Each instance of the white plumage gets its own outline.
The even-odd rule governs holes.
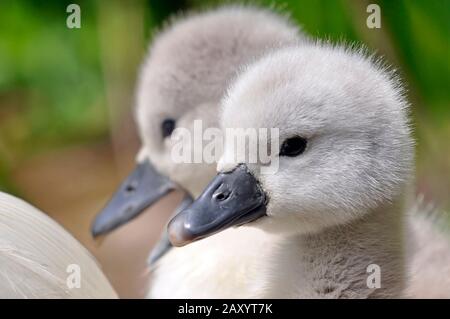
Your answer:
[[[155,266],[149,297],[206,297],[238,298],[243,297],[360,297],[377,295],[360,286],[355,289],[346,289],[348,283],[363,280],[362,267],[383,251],[381,265],[386,261],[387,289],[379,292],[379,296],[407,295],[417,297],[450,297],[449,285],[444,278],[450,278],[450,245],[445,235],[437,233],[430,220],[412,215],[414,243],[408,246],[406,263],[408,274],[404,272],[403,248],[400,244],[404,235],[403,198],[399,192],[407,183],[406,172],[411,170],[409,137],[406,142],[393,134],[390,146],[401,155],[388,154],[395,163],[375,163],[387,177],[385,184],[378,184],[377,176],[364,180],[357,179],[349,171],[348,180],[361,186],[351,189],[340,183],[334,188],[342,188],[342,192],[320,189],[338,169],[330,167],[322,171],[310,169],[310,176],[321,176],[322,184],[311,184],[318,193],[308,195],[304,185],[297,185],[296,192],[286,195],[286,183],[296,184],[292,170],[286,177],[282,173],[265,182],[272,194],[273,211],[292,212],[300,207],[319,214],[299,223],[296,217],[283,222],[231,229],[183,248],[174,248]],[[138,105],[136,113],[143,145],[141,154],[147,155],[158,168],[196,196],[216,172],[214,165],[198,164],[174,164],[170,159],[170,139],[163,140],[158,129],[162,120],[167,117],[176,117],[178,126],[192,129],[194,119],[202,119],[205,126],[214,127],[219,125],[218,114],[220,100],[242,66],[277,48],[302,41],[297,29],[282,18],[267,11],[251,8],[231,7],[179,20],[157,38],[142,71],[137,96]],[[332,137],[338,144],[322,144],[322,156],[311,162],[320,164],[322,158],[333,157],[336,164],[346,164],[340,155],[326,152],[340,145],[356,152],[357,145],[363,150],[370,144],[352,144],[358,138],[378,131],[369,131],[365,128],[389,128],[391,123],[404,136],[408,130],[403,98],[387,74],[358,54],[338,48],[306,46],[308,51],[304,53],[301,45],[281,60],[281,53],[273,53],[244,72],[235,83],[225,101],[224,125],[262,125],[256,121],[270,114],[271,125],[298,128],[298,122],[287,123],[293,113],[298,121],[308,120],[306,113],[296,109],[297,94],[315,91],[331,105],[337,108],[333,95],[340,90],[343,108],[349,107],[348,112],[337,112],[335,117],[322,116],[319,121],[302,122],[301,128],[314,130],[331,123],[335,133]],[[31,206],[9,195],[0,194],[0,297],[37,298],[83,298],[116,297],[115,293],[91,255],[70,235],[52,220]],[[69,289],[66,284],[68,264],[81,265],[82,289]],[[340,224],[315,241],[287,240],[285,234],[313,233]],[[347,260],[332,267],[304,263],[304,257],[325,261],[326,257],[335,256],[338,250]],[[376,106],[361,111],[360,107],[367,104],[365,94],[373,94],[374,99],[390,99],[391,113]],[[344,252],[351,253],[374,239],[377,243],[373,249],[347,258]],[[344,135],[340,141],[337,134],[344,128],[339,124],[354,125],[354,140]],[[382,213],[371,218],[361,212],[366,208],[379,209],[382,202],[389,206]],[[352,85],[342,85],[341,80],[330,75],[350,75],[359,80]],[[276,79],[294,79],[302,72],[305,78],[298,87]],[[327,208],[345,207],[349,209],[341,215],[327,215]],[[334,61],[348,61],[331,74],[326,71]],[[357,88],[357,95],[345,100],[345,92]],[[369,169],[364,161],[357,160],[352,166]],[[323,281],[311,280],[327,273],[334,276]],[[351,66],[362,67],[353,75],[346,69]],[[279,66],[269,69],[267,62],[272,59]],[[295,202],[303,190],[304,202]],[[304,110],[311,108],[311,101],[305,101]],[[293,107],[288,117],[284,111],[288,106]],[[355,222],[353,217],[363,215],[361,221]],[[284,94],[264,95],[278,90]],[[252,122],[244,123],[249,114]],[[325,246],[314,246],[325,240]],[[232,103],[239,109],[232,112]],[[372,192],[361,191],[365,187]],[[306,267],[293,268],[299,264]]]
[[[143,150],[162,173],[166,174],[197,197],[199,192],[214,175],[213,165],[199,164],[177,164],[170,160],[171,139],[161,141],[160,132],[155,130],[164,117],[174,114],[178,120],[176,125],[193,131],[193,120],[203,119],[204,128],[218,126],[217,113],[219,106],[218,100],[235,77],[235,70],[248,60],[255,60],[265,51],[271,51],[277,42],[286,45],[302,41],[303,37],[295,37],[296,30],[280,18],[266,12],[250,8],[226,8],[199,16],[194,16],[176,23],[159,37],[153,46],[142,72],[138,93],[137,119],[143,143]],[[191,298],[214,297],[233,298],[259,296],[263,284],[256,279],[261,268],[261,262],[280,241],[280,236],[266,233],[261,230],[247,227],[228,230],[214,236],[180,249],[176,248],[163,257],[153,271],[153,277],[149,297],[158,298]],[[422,242],[422,249],[409,249],[406,259],[408,273],[398,271],[399,281],[408,278],[407,296],[426,296],[425,290],[419,288],[418,283],[424,283],[427,274],[440,270],[445,274],[448,270],[444,263],[433,262],[438,255],[450,256],[447,237],[441,235],[438,242]],[[364,67],[358,76],[359,82],[354,84],[355,88],[368,94],[382,95],[383,87],[392,86],[391,104],[403,103],[403,107],[394,107],[387,119],[391,117],[400,121],[398,129],[407,131],[407,119],[402,109],[405,105],[399,88],[385,72],[377,73],[375,63],[372,74],[379,84],[373,87],[364,84],[367,76]],[[315,89],[322,94],[321,87],[338,87],[339,80],[334,80],[316,70],[322,63],[304,64],[299,72],[307,73],[312,79],[319,78],[321,83]],[[241,114],[249,114],[253,118],[258,118],[262,112],[256,108],[258,90],[253,91],[254,101],[250,100],[240,104],[235,112],[229,116],[239,127]],[[364,113],[356,106],[348,115],[348,124],[359,124],[360,118],[356,120],[351,116],[360,116],[364,124],[364,117],[373,119],[377,125],[388,125],[379,122],[385,119],[376,118],[375,109]],[[420,239],[434,235],[436,231],[429,220],[414,215],[408,217],[412,223],[423,224],[423,227],[416,227],[414,232],[420,231],[427,234]],[[269,30],[273,36],[272,45],[266,44],[267,50],[257,49],[261,39],[253,36],[258,24],[263,22],[267,29],[258,29],[257,35],[262,37],[264,30]],[[343,50],[336,50],[335,55],[359,65],[369,65],[362,55]],[[390,184],[383,188],[367,188],[368,193],[373,191],[378,199],[385,197],[398,181],[396,171],[390,171],[393,177]],[[272,96],[271,105],[282,104],[296,87],[287,86],[286,92]],[[261,86],[269,92],[276,89],[267,73],[263,70],[256,76],[268,82]],[[440,284],[433,287],[441,295],[450,296],[449,288],[443,281],[435,280]],[[274,77],[290,76],[290,63],[296,64],[294,60],[285,61],[285,69],[281,68]],[[397,243],[401,241],[403,222],[397,219],[397,233],[391,233]],[[320,50],[313,51],[326,66],[329,58],[336,58]],[[374,198],[374,194],[360,192],[360,200],[366,205]],[[222,28],[226,24],[239,31],[237,38],[233,39],[233,32],[223,33]],[[348,195],[347,205],[354,205],[356,201],[351,199],[349,194],[344,193],[334,199],[339,203]],[[270,117],[272,124],[280,116],[275,108]],[[391,167],[412,171],[412,164]],[[397,157],[406,160],[408,155],[400,150]],[[344,115],[340,114],[336,119],[324,117],[324,121],[334,122]],[[311,90],[311,83],[304,81],[304,90]],[[327,202],[326,191],[315,188],[324,196],[323,201]],[[230,42],[241,44],[233,51]],[[355,132],[365,134],[361,125]],[[440,253],[430,253],[438,246]],[[355,105],[358,101],[346,101]],[[181,56],[177,52],[185,52]],[[164,75],[162,82],[160,75]],[[405,182],[401,176],[401,183]]]
[[[280,144],[293,136],[300,136],[309,140],[305,152],[295,157],[279,157],[279,170],[274,174],[261,174],[258,164],[247,163],[248,168],[259,182],[269,198],[266,216],[249,225],[281,237],[277,246],[259,257],[260,276],[256,279],[261,285],[256,297],[283,298],[379,298],[409,296],[427,296],[426,290],[439,297],[450,296],[449,276],[450,240],[435,230],[428,220],[417,215],[409,215],[406,201],[413,171],[413,141],[409,130],[408,109],[399,81],[378,62],[368,59],[362,51],[317,43],[282,49],[269,54],[246,68],[230,88],[223,101],[221,123],[223,128],[265,128],[276,127],[280,129]],[[243,157],[235,153],[233,141],[225,141],[224,154],[218,165],[218,171],[228,171],[239,164],[233,159]],[[367,284],[369,264],[380,268],[381,287],[374,289]]]
[[[116,294],[93,257],[85,248],[64,229],[45,214],[23,201],[10,195],[0,192],[0,298],[117,298]],[[80,266],[80,289],[66,283],[73,270],[68,266],[73,264]]]

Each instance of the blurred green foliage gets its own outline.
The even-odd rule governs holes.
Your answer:
[[[11,124],[12,128],[4,127],[0,130],[9,129],[11,141],[6,141],[8,146],[18,147],[18,151],[29,148],[36,148],[90,137],[105,130],[105,110],[102,89],[102,78],[98,50],[98,41],[93,10],[88,9],[93,6],[86,3],[86,8],[83,12],[83,28],[70,33],[65,25],[66,14],[63,2],[43,6],[43,3],[23,1],[1,1],[0,8],[0,92],[2,100],[2,108],[9,107],[3,112],[14,111],[19,108],[20,113]]]
[[[450,4],[445,1],[382,1],[381,5],[385,10],[385,19],[391,31],[393,40],[396,45],[404,67],[415,82],[416,88],[420,90],[419,94],[424,101],[428,110],[435,118],[445,120],[448,125],[450,110],[449,100],[450,66]]]
[[[108,133],[108,113],[102,59],[99,30],[99,11],[110,5],[112,1],[49,1],[1,0],[0,5],[0,187],[12,190],[13,186],[7,175],[15,161],[36,152],[70,144],[84,142],[106,137]],[[387,0],[366,2],[357,0],[296,0],[280,2],[262,0],[255,2],[245,1],[271,7],[289,14],[308,33],[314,37],[336,41],[363,43],[386,57],[388,61],[398,67],[407,83],[418,129],[418,137],[421,142],[421,128],[425,126],[447,143],[450,120],[449,86],[450,82],[450,2],[442,0]],[[162,1],[127,1],[128,7],[138,4],[144,8],[142,13],[145,17],[142,34],[149,40],[155,28],[159,28],[168,16],[179,11],[209,7],[234,1],[216,1],[182,0]],[[71,29],[66,28],[66,6],[73,2],[78,3],[82,9],[82,29]],[[366,7],[371,2],[379,3],[382,15],[382,26],[380,30],[368,29],[365,24],[367,16]],[[110,40],[120,44],[124,36],[134,36],[135,30],[127,30]],[[450,157],[447,146],[443,154],[444,162]],[[448,166],[443,178],[450,179]]]

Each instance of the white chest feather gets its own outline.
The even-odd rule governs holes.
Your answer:
[[[257,286],[260,281],[255,278],[261,274],[260,268],[262,260],[276,244],[277,239],[260,230],[248,227],[241,227],[234,229],[230,229],[211,237],[181,248],[174,248],[165,256],[161,260],[154,270],[148,298],[243,298],[256,297],[261,288]]]

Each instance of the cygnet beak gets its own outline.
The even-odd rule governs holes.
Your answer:
[[[225,173],[219,173],[206,188],[199,198],[192,203],[189,207],[178,214],[168,223],[168,231],[170,242],[175,246],[183,246],[192,242],[212,235],[233,226],[237,226],[248,223],[266,215],[267,197],[256,178],[251,174],[246,166],[241,164],[232,171]]]
[[[129,176],[125,179],[116,192],[104,208],[96,217],[91,229],[92,235],[95,237],[108,233],[136,217],[148,207],[155,203],[161,198],[176,188],[176,184],[172,182],[169,178],[158,173],[148,159],[138,163],[136,167]]]

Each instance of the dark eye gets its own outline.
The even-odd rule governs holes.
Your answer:
[[[301,137],[297,136],[286,139],[281,146],[279,155],[281,156],[285,156],[294,157],[299,155],[303,153],[305,149],[307,144],[307,140]]]
[[[175,128],[176,124],[175,120],[173,119],[165,119],[162,123],[161,127],[163,139],[171,135]]]

